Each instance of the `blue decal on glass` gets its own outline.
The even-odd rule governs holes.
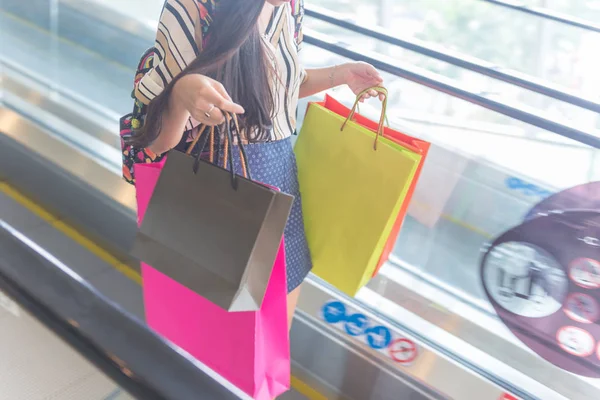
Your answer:
[[[362,314],[354,314],[348,318],[345,324],[345,329],[348,334],[352,336],[359,336],[365,333],[366,328],[367,329],[369,322],[368,318]]]
[[[536,196],[544,198],[552,194],[550,191],[544,189],[515,177],[511,177],[506,179],[505,184],[509,189],[516,190],[521,192],[527,196]]]
[[[392,339],[392,335],[389,329],[383,326],[376,326],[372,328],[369,328],[366,332],[367,337],[367,341],[370,347],[374,349],[383,349],[389,346]]]
[[[517,189],[521,188],[523,184],[521,180],[517,178],[512,177],[506,179],[506,186],[511,189]]]
[[[323,307],[323,317],[326,322],[331,324],[335,324],[345,320],[346,318],[346,306],[342,302],[336,301],[326,303]]]

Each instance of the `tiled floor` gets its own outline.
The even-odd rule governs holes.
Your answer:
[[[86,279],[104,295],[138,318],[143,319],[144,310],[140,286],[126,277],[106,263],[40,218],[31,213],[9,197],[0,192],[0,219],[5,221],[20,231],[53,255],[67,266]],[[35,396],[11,393],[2,382],[6,382],[3,366],[4,358],[0,359],[0,400],[13,400],[17,398],[31,400],[65,399],[72,400],[126,400],[126,395],[117,391],[115,386],[98,372],[91,370],[87,362],[65,346],[57,346],[53,337],[43,326],[38,324],[39,336],[44,334],[49,337],[41,338],[36,342],[53,347],[46,350],[54,355],[46,357],[36,353],[30,354],[25,361],[36,364],[37,368],[32,373],[39,384],[34,386],[37,391]],[[71,363],[79,363],[81,367],[64,370],[52,360],[64,352],[71,352],[65,355],[65,359],[72,359]],[[48,392],[44,392],[44,371],[51,372],[58,377],[48,381]],[[290,393],[280,398],[284,400],[301,400],[306,398],[296,393]],[[69,387],[68,391],[75,393],[67,397],[60,395],[65,388],[56,387],[57,381]],[[18,341],[18,335],[13,335],[14,342],[11,346],[31,347],[28,343]],[[27,368],[21,368],[19,377],[21,381],[26,381],[29,377],[23,377]],[[0,350],[5,343],[0,335]],[[84,397],[76,397],[83,391],[88,394]],[[29,324],[37,324],[29,316]],[[81,376],[81,371],[87,371],[87,375]],[[84,390],[89,386],[89,393]],[[0,320],[4,317],[0,313]]]
[[[119,388],[88,361],[76,352],[44,326],[13,303],[10,310],[0,307],[0,355],[0,400],[51,400],[105,400]],[[6,304],[7,298],[1,303]]]

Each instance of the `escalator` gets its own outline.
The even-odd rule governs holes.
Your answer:
[[[457,123],[442,117],[419,118],[415,112],[391,115],[393,125],[434,144],[392,258],[379,275],[354,299],[347,298],[317,278],[310,278],[302,297],[292,332],[293,388],[290,399],[511,399],[561,399],[598,398],[600,388],[595,380],[574,375],[548,364],[517,340],[496,316],[483,291],[479,275],[480,250],[496,235],[519,223],[523,215],[542,198],[561,189],[600,178],[600,141],[593,131],[574,128],[567,122],[550,120],[537,113],[485,95],[458,90],[457,83],[375,53],[363,52],[315,31],[308,30],[303,62],[308,66],[342,61],[348,57],[372,61],[385,72],[391,85],[412,85],[411,81],[457,97],[520,121],[510,126]],[[73,270],[135,319],[143,320],[139,267],[127,254],[136,231],[134,190],[121,180],[117,117],[129,111],[133,71],[138,57],[153,40],[153,17],[160,9],[160,1],[138,18],[112,7],[120,2],[34,0],[35,8],[16,1],[4,0],[0,8],[2,99],[0,113],[0,218]],[[57,340],[27,311],[22,311],[24,325],[15,326],[7,348],[30,345],[17,341],[25,330],[47,338],[48,348],[30,349],[48,358],[65,351],[77,366],[67,379],[101,389],[83,398],[75,385],[69,398],[61,380],[49,379],[56,399],[120,399],[130,395]],[[582,166],[575,177],[560,179],[545,170],[551,161],[542,160],[543,167],[531,167],[521,155],[535,150]],[[353,335],[346,328],[355,315],[391,333],[394,343],[379,349],[368,335]],[[488,157],[491,147],[529,149],[516,151],[509,166],[505,158]],[[14,318],[15,301],[6,299],[3,319]],[[329,311],[342,308],[349,321],[331,320]],[[525,124],[536,126],[537,138],[520,133]],[[39,363],[35,380],[51,367],[51,361]],[[26,372],[18,369],[21,381],[15,381],[15,388],[27,387]],[[308,13],[308,24],[319,22],[318,9]],[[343,91],[333,95],[347,102],[352,99]],[[23,393],[15,398],[46,399]],[[378,110],[365,107],[364,114],[373,116]],[[24,362],[35,355],[19,358]]]
[[[243,394],[189,356],[177,351],[165,341],[152,332],[139,320],[122,310],[122,303],[111,300],[97,289],[102,278],[100,272],[92,279],[94,287],[23,233],[4,221],[0,221],[0,317],[3,326],[0,332],[0,349],[2,353],[0,368],[2,375],[0,399],[89,399],[110,400],[191,398],[222,399],[246,398]],[[4,215],[9,212],[21,227],[28,226],[24,231],[40,234],[44,227],[39,217],[15,206],[7,197],[2,196],[0,202]],[[80,262],[89,261],[65,242],[58,247],[72,255],[78,254]],[[59,238],[53,230],[45,230],[43,242]],[[84,266],[90,273],[93,265]],[[114,280],[110,285],[119,284]]]

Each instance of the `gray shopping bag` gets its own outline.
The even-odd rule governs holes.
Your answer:
[[[294,197],[233,174],[233,164],[230,160],[230,171],[175,151],[168,154],[166,162],[156,185],[142,224],[138,231],[132,252],[134,256],[210,301],[229,311],[255,311],[260,309],[291,208]],[[232,132],[226,123],[229,138]]]

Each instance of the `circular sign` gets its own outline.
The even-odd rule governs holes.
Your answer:
[[[487,297],[501,320],[527,347],[552,364],[567,371],[587,377],[600,378],[600,357],[596,354],[597,344],[600,340],[600,267],[600,246],[596,245],[600,236],[600,211],[572,211],[564,210],[537,216],[504,233],[488,246],[481,261],[481,280]]]
[[[482,272],[484,285],[491,297],[501,306],[508,311],[521,316],[535,318],[553,314],[560,309],[568,291],[568,280],[561,266],[551,255],[541,248],[528,243],[516,242],[507,242],[494,247],[488,256]]]
[[[389,347],[388,350],[390,357],[396,362],[403,364],[408,364],[413,362],[416,358],[418,354],[417,346],[414,342],[410,340],[405,338],[400,338],[402,339],[397,339],[392,342]]]
[[[323,317],[326,322],[331,324],[335,324],[345,320],[346,316],[346,306],[342,302],[338,301],[332,301],[327,303],[323,307],[322,311],[323,313]]]
[[[389,329],[383,326],[374,326],[376,327],[370,328],[366,331],[367,339],[368,344],[371,348],[379,350],[388,347],[392,339],[392,335]]]
[[[581,293],[571,293],[567,299],[564,308],[565,313],[573,320],[579,322],[587,324],[595,322],[600,315],[600,312],[598,302],[591,296]]]
[[[366,328],[367,329],[369,322],[368,318],[365,315],[356,313],[358,314],[354,314],[348,318],[345,324],[345,329],[348,334],[352,336],[359,336],[365,333]]]
[[[589,289],[596,289],[600,288],[600,262],[589,258],[578,258],[571,262],[569,269],[569,277],[574,283],[581,287]]]
[[[586,357],[594,353],[595,346],[595,341],[592,335],[583,329],[572,326],[567,326],[559,329],[556,336],[559,346],[568,353],[578,357]]]

